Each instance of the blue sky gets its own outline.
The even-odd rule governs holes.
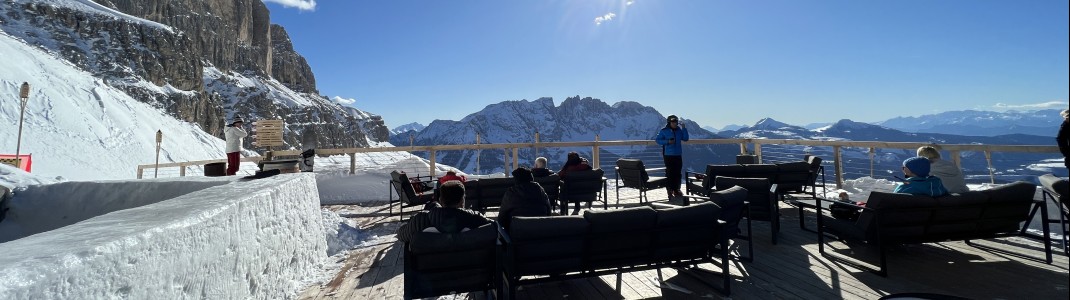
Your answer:
[[[1070,94],[1070,22],[1068,0],[995,1],[987,0],[812,1],[800,0],[737,1],[723,0],[540,0],[536,1],[448,0],[267,0],[273,22],[287,28],[295,48],[311,64],[321,94],[353,101],[352,106],[383,116],[390,127],[417,121],[425,125],[436,119],[456,120],[500,101],[553,97],[558,105],[568,96],[595,97],[607,102],[634,101],[707,125],[752,124],[765,116],[796,125],[849,119],[866,122],[963,109],[1066,108]]]

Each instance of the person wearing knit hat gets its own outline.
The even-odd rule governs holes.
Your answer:
[[[938,197],[948,194],[940,178],[934,176],[930,176],[930,161],[924,157],[912,157],[903,161],[902,171],[907,178],[901,183],[897,185],[893,192],[898,193],[904,193],[916,195],[924,195],[934,197]]]
[[[244,122],[240,116],[235,116],[231,121],[224,129],[224,134],[226,143],[225,148],[228,163],[226,171],[226,176],[235,175],[238,169],[240,162],[240,152],[244,137],[248,136],[248,134],[243,128]]]
[[[549,216],[551,209],[548,196],[543,188],[539,184],[535,182],[531,171],[523,166],[514,170],[512,174],[515,181],[515,185],[509,188],[504,195],[498,216],[498,221],[504,228],[508,229],[513,216]]]

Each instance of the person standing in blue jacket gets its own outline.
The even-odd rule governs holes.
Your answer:
[[[681,197],[683,194],[680,189],[682,174],[682,142],[689,141],[689,135],[686,128],[682,127],[677,116],[671,115],[667,117],[667,125],[659,131],[655,139],[656,143],[663,146],[663,152],[664,162],[666,169],[666,174],[668,181],[667,190],[669,197]]]

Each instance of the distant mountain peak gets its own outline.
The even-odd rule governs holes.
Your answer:
[[[768,117],[760,120],[751,128],[754,129],[758,129],[773,130],[780,129],[786,127],[796,127],[782,122],[780,122]]]
[[[399,134],[411,131],[415,131],[417,132],[425,128],[425,126],[417,122],[413,122],[407,124],[401,125],[391,129],[391,135]]]

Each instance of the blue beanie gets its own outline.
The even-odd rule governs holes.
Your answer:
[[[912,157],[907,159],[903,161],[903,166],[907,167],[912,173],[919,177],[925,177],[929,176],[930,170],[930,162],[927,158],[918,156],[920,157]]]

